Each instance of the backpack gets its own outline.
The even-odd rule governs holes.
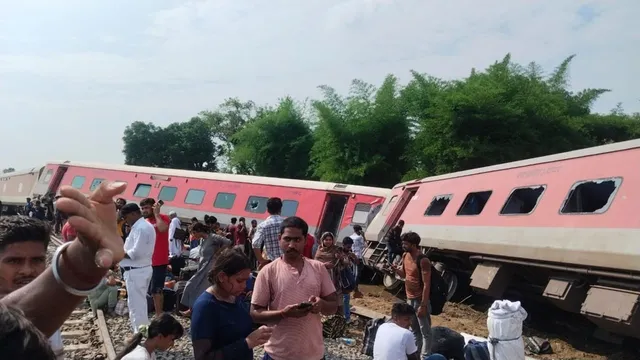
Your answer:
[[[364,330],[363,345],[361,351],[362,354],[373,357],[373,352],[376,335],[379,327],[387,321],[386,317],[381,318],[372,319],[367,322]]]
[[[437,315],[441,314],[444,306],[447,300],[448,288],[446,284],[439,271],[432,265],[431,266],[430,297],[431,315]],[[418,271],[422,274],[421,266],[421,262],[423,258],[428,258],[425,254],[420,254],[417,259]],[[422,276],[420,276],[420,280],[421,288],[423,285]]]

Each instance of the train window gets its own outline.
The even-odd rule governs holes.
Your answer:
[[[357,203],[355,206],[354,212],[352,218],[352,223],[356,224],[360,224],[363,225],[367,223],[368,216],[371,209],[371,204],[365,203]]]
[[[257,213],[264,213],[266,210],[266,206],[268,198],[264,197],[254,196],[250,196],[247,202],[245,209],[246,212]]]
[[[213,206],[216,208],[226,209],[230,209],[232,208],[236,198],[236,194],[232,193],[219,192],[217,195]]]
[[[133,195],[136,197],[145,198],[149,196],[152,186],[149,184],[138,184],[135,190]]]
[[[86,178],[83,176],[75,176],[72,181],[71,184],[72,187],[77,189],[81,189],[83,186],[85,182]]]
[[[440,195],[434,196],[431,202],[425,211],[423,216],[438,216],[442,215],[449,203],[452,198],[453,194],[447,194],[445,195]]]
[[[284,200],[283,203],[281,214],[284,217],[295,216],[299,204],[298,201],[292,200]]]
[[[467,195],[462,205],[456,214],[465,216],[470,215],[477,215],[481,213],[492,193],[490,189],[489,191],[472,192]]]
[[[205,191],[204,190],[194,189],[189,189],[189,190],[185,198],[185,204],[189,204],[198,205],[202,204],[205,195]]]
[[[398,199],[398,195],[394,195],[390,200],[386,207],[385,208],[382,214],[383,216],[387,216],[389,212],[395,205]]]
[[[53,169],[49,169],[45,175],[44,180],[43,178],[43,183],[46,184],[51,180],[53,173]]]
[[[529,214],[533,212],[546,188],[546,185],[536,185],[527,187],[517,188],[513,190],[499,213],[502,215],[506,215]]]
[[[174,200],[176,196],[177,191],[176,187],[167,186],[163,186],[160,191],[158,196],[158,200],[169,201],[169,202]]]
[[[99,187],[99,185],[106,179],[94,178],[90,186],[90,190],[92,191]]]
[[[576,182],[572,187],[560,211],[561,214],[600,214],[605,212],[609,207],[615,196],[616,191],[623,180],[619,177],[605,179],[582,181]]]

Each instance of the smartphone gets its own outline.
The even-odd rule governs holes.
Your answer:
[[[159,200],[158,203],[159,204],[162,206],[163,204],[164,206],[164,201],[163,200]]]
[[[313,305],[309,302],[303,302],[298,305],[298,309],[307,309],[312,307]]]

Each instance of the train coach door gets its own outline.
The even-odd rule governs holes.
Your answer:
[[[349,199],[348,195],[336,194],[328,193],[325,199],[325,202],[322,211],[320,226],[316,232],[317,239],[323,233],[328,231],[332,232],[336,236],[337,236],[346,205]]]
[[[56,172],[52,178],[49,184],[47,191],[48,194],[56,194],[64,176],[68,168],[67,166],[59,166]]]
[[[382,239],[395,224],[400,220],[403,213],[410,201],[414,196],[418,190],[418,187],[414,187],[412,188],[405,188],[405,189],[400,197],[397,201],[395,206],[380,233]]]

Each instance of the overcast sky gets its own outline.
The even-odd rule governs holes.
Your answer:
[[[343,92],[354,77],[378,84],[390,72],[405,82],[411,69],[448,79],[465,77],[472,67],[484,68],[510,51],[515,62],[527,63],[534,60],[550,71],[570,54],[578,54],[571,69],[572,88],[601,87],[613,89],[594,105],[596,111],[607,112],[621,101],[626,111],[640,111],[640,32],[637,28],[640,0],[579,1],[575,0],[271,0],[106,0],[0,0],[0,168],[11,167],[18,169],[41,165],[48,160],[62,160],[123,163],[121,134],[128,124],[137,120],[163,125],[188,119],[203,109],[212,109],[226,98],[235,96],[265,104],[287,94],[297,98],[317,97],[317,85],[328,84]]]

